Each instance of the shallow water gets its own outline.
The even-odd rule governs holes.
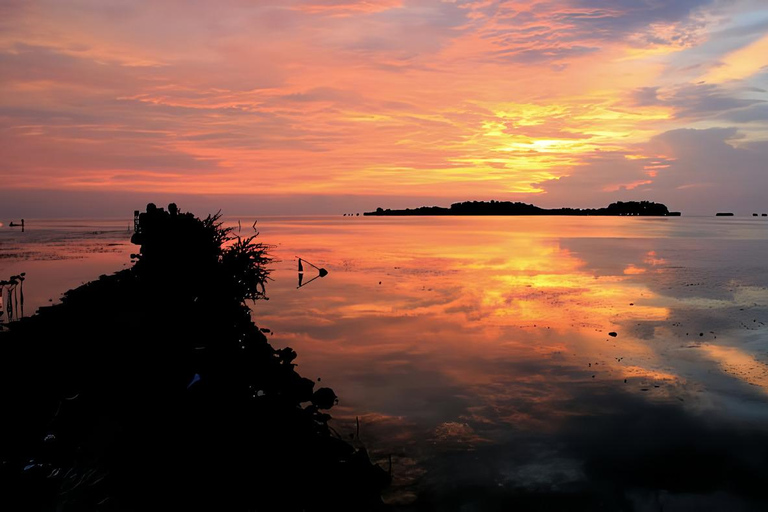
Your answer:
[[[270,300],[254,304],[254,321],[274,332],[269,340],[277,347],[292,346],[298,353],[299,372],[333,388],[342,400],[332,411],[337,430],[347,437],[359,416],[361,441],[386,468],[392,455],[394,483],[386,498],[389,502],[405,504],[420,500],[482,507],[485,500],[529,493],[594,493],[615,496],[639,510],[750,508],[768,469],[768,226],[765,219],[577,217],[406,218],[287,217],[259,219],[260,241],[273,245],[273,280],[266,286]],[[29,223],[25,234],[0,227],[0,279],[26,270],[25,293],[27,311],[56,300],[64,290],[130,264],[129,220]],[[297,256],[330,272],[297,290]],[[252,232],[253,218],[227,219],[244,237]],[[315,276],[313,268],[305,264],[305,282]]]
[[[23,284],[25,314],[30,315],[39,307],[58,302],[62,293],[81,284],[130,266],[130,253],[138,249],[129,243],[132,232],[132,221],[117,219],[112,220],[68,219],[64,220],[27,220],[24,233],[18,228],[11,228],[6,225],[0,226],[0,280],[7,280],[11,276],[26,272],[26,279]],[[0,319],[8,320],[4,314]]]

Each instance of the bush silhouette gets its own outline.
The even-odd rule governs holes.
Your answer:
[[[213,215],[201,220],[170,205],[168,212],[149,204],[131,241],[142,246],[133,267],[66,292],[60,304],[41,309],[36,315],[11,324],[8,331],[0,334],[0,386],[4,412],[0,436],[0,508],[18,510],[357,510],[380,509],[380,492],[388,483],[387,473],[370,461],[364,449],[356,449],[333,433],[326,410],[333,406],[337,397],[329,388],[314,389],[314,383],[295,372],[293,349],[272,349],[262,331],[252,322],[247,300],[264,298],[269,272],[268,247],[250,238],[233,237]]]

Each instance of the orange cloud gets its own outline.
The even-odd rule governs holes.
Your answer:
[[[732,80],[739,80],[747,78],[768,68],[768,34],[745,47],[736,50],[726,55],[717,66],[713,67],[702,79],[709,82],[715,82],[717,83]]]
[[[729,90],[656,85],[672,69],[674,54],[696,49],[709,29],[704,2],[688,2],[699,9],[685,9],[663,0],[655,9],[606,7],[601,2],[385,1],[322,0],[256,3],[227,0],[218,7],[177,2],[127,4],[117,7],[93,1],[67,7],[51,1],[9,10],[0,30],[0,125],[5,143],[0,150],[4,186],[111,190],[289,194],[393,194],[531,199],[548,192],[544,184],[589,172],[597,155],[639,155],[649,139],[692,120],[731,111],[751,120],[745,109],[758,105],[758,100],[734,100]],[[646,170],[638,177],[634,167],[589,186],[592,194],[637,189],[666,175],[668,162],[645,161]],[[759,58],[760,42],[725,56],[735,78],[748,75],[740,63]]]

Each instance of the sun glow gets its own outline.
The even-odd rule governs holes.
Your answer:
[[[321,2],[298,0],[285,6],[237,3],[218,10],[200,3],[183,11],[176,4],[124,6],[122,13],[86,5],[64,9],[60,3],[43,0],[44,8],[9,7],[0,40],[0,97],[4,185],[10,189],[36,187],[51,189],[130,191],[171,190],[184,193],[345,194],[435,195],[448,198],[466,194],[523,200],[553,190],[564,176],[590,184],[580,190],[604,204],[603,195],[639,188],[613,186],[648,181],[657,189],[660,177],[630,163],[654,153],[654,138],[675,129],[689,127],[704,115],[713,118],[758,104],[759,100],[739,97],[760,87],[748,83],[765,65],[767,38],[721,46],[707,37],[732,17],[699,9],[673,19],[655,12],[614,6],[609,10],[550,2],[400,2]],[[609,182],[594,178],[596,161],[602,154],[624,155],[629,164],[617,167]],[[715,57],[690,69],[678,64],[705,46]],[[734,82],[733,90],[707,88],[695,81]],[[210,20],[209,30],[199,31],[196,19]],[[740,110],[738,114],[754,127],[753,114]],[[606,24],[604,33],[592,29],[594,23]],[[637,23],[633,16],[648,16],[646,23]]]

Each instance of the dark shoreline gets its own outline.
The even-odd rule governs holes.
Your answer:
[[[73,288],[63,295],[61,303],[40,308],[35,315],[12,321],[0,328],[0,394],[5,419],[0,426],[0,509],[60,512],[154,510],[201,510],[372,511],[384,509],[380,493],[389,485],[390,473],[372,462],[357,434],[340,434],[328,424],[337,399],[335,392],[296,372],[296,352],[288,347],[275,349],[251,317],[251,302],[267,298],[271,246],[256,241],[257,233],[243,239],[221,225],[218,214],[199,219],[169,204],[168,212],[151,204],[139,215],[131,242],[140,247],[132,267]]]

